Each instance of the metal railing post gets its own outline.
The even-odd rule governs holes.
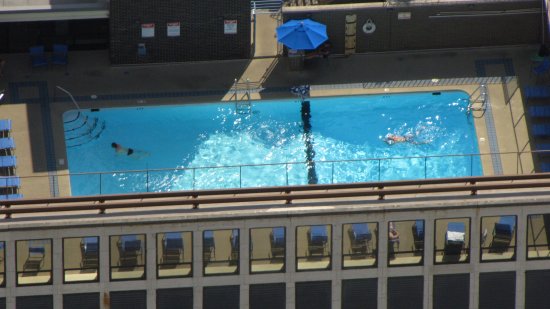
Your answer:
[[[192,190],[195,190],[195,170],[197,169],[193,168],[192,171]]]
[[[101,196],[102,192],[102,173],[99,173],[99,193]]]
[[[381,159],[377,159],[378,161],[378,181],[381,181]]]
[[[286,180],[286,184],[288,187],[289,183],[289,179],[288,170],[289,168],[288,163],[285,163],[285,168]]]
[[[149,171],[147,168],[146,173],[146,192],[149,192]]]
[[[470,157],[470,176],[473,176],[473,154],[471,154]]]
[[[424,160],[425,161],[424,164],[424,178],[427,179],[427,157],[425,157]]]
[[[331,167],[331,184],[334,184],[334,162],[332,162]]]

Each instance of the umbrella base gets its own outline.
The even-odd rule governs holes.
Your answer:
[[[298,71],[303,70],[304,66],[304,53],[303,51],[293,50],[289,50],[288,53],[288,59],[289,69],[292,71]]]

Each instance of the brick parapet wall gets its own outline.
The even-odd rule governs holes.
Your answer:
[[[357,14],[356,34],[356,53],[432,49],[537,44],[542,41],[541,1],[512,1],[506,0],[499,2],[440,2],[434,3],[389,5],[385,3],[376,3],[298,7],[284,7],[283,12],[283,20],[306,18],[307,17],[327,25],[327,31],[333,47],[332,53],[343,54],[345,47],[345,17],[349,14]],[[376,24],[376,31],[371,34],[363,34],[362,27],[369,18]],[[399,13],[409,12],[411,18],[407,20],[398,19]]]
[[[236,59],[245,59],[250,57],[251,32],[250,15],[250,0],[217,1],[213,0],[166,0],[158,1],[136,0],[110,0],[110,59],[112,64],[133,64]],[[151,38],[142,38],[142,24],[155,23],[155,36]],[[224,20],[237,20],[237,34],[224,34]],[[167,36],[167,23],[180,22],[180,36],[172,37]],[[145,44],[146,55],[139,55],[138,50],[139,44]]]

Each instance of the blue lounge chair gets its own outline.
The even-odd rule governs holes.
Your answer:
[[[124,235],[120,237],[118,245],[119,251],[119,265],[125,267],[134,267],[138,265],[138,258],[141,254],[142,248],[141,240],[137,238],[137,235]]]
[[[550,117],[550,106],[530,106],[529,109],[529,113],[531,117]]]
[[[414,244],[416,250],[423,250],[424,244],[424,221],[422,220],[416,220],[412,228],[413,232]]]
[[[272,231],[270,235],[271,249],[271,257],[273,258],[280,257],[284,257],[285,253],[285,231],[283,227],[277,227],[272,229]]]
[[[524,90],[526,99],[541,99],[550,98],[550,87],[546,86],[526,86]]]
[[[99,264],[99,241],[98,237],[84,237],[81,242],[81,256],[82,254],[81,268],[97,268]]]
[[[11,120],[9,119],[0,119],[0,137],[8,137],[11,130]]]
[[[503,246],[507,247],[510,243],[513,237],[515,229],[516,220],[515,216],[501,216],[498,222],[494,224],[493,237],[493,246],[499,246],[503,247]]]
[[[5,176],[0,176],[0,188],[5,188],[16,187],[16,188],[20,187],[20,178],[16,176],[11,176],[3,177]]]
[[[535,146],[537,151],[538,150],[550,150],[550,143],[540,143],[542,144],[536,144]]]
[[[546,124],[535,124],[530,128],[532,128],[532,132],[533,136],[538,137],[549,137],[550,135],[550,125]]]
[[[210,262],[211,258],[215,257],[215,243],[214,232],[211,230],[205,230],[203,234],[203,258],[205,262]]]
[[[445,255],[460,255],[465,244],[465,235],[466,231],[464,222],[449,222],[447,226],[447,231],[445,235],[445,247],[444,249]]]
[[[68,61],[67,62],[68,56],[68,46],[65,44],[54,44],[53,46],[52,63],[55,64],[62,65],[66,65]]]
[[[532,71],[537,77],[542,76],[544,76],[549,73],[550,69],[550,60],[549,58],[545,58],[542,62],[533,68]]]
[[[550,143],[542,143],[538,144],[539,143],[535,144],[535,150],[536,150],[539,157],[544,158],[550,156]]]
[[[24,195],[16,193],[14,194],[12,194],[0,195],[0,200],[11,200],[22,199]]]
[[[369,228],[367,223],[353,223],[348,231],[350,240],[351,252],[353,254],[360,254],[365,255],[368,251],[369,243],[372,238],[372,234]]]
[[[0,138],[0,154],[7,155],[15,148],[15,144],[13,138],[9,137],[4,137],[6,138]]]
[[[15,170],[17,163],[16,157],[14,156],[0,156],[0,169],[4,169],[4,175],[13,175],[15,174]]]
[[[44,66],[48,65],[48,61],[46,56],[44,52],[44,46],[34,46],[29,48],[29,52],[31,57],[31,61],[32,67],[37,67]]]
[[[550,172],[550,163],[544,162],[540,164],[541,170],[543,172]]]
[[[308,232],[308,251],[309,255],[318,255],[325,256],[326,248],[328,240],[327,225],[317,225],[315,226],[311,226]]]
[[[529,86],[524,88],[524,92],[526,100],[527,99],[537,99],[550,98],[550,87],[548,86]]]
[[[184,247],[183,239],[181,233],[177,232],[170,232],[164,234],[163,243],[162,241],[163,247],[163,264],[176,264],[180,263]]]
[[[42,241],[28,241],[28,256],[25,262],[23,267],[25,271],[32,271],[36,272],[40,270],[42,266],[46,252],[44,244]]]
[[[17,161],[15,156],[0,156],[0,167],[6,168],[15,167],[17,162]]]

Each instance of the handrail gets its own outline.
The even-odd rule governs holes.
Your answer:
[[[243,171],[247,168],[279,167],[284,168],[280,175],[277,183],[270,182],[274,186],[278,186],[289,185],[289,166],[302,165],[308,162],[300,162],[272,163],[240,165],[193,167],[170,168],[166,168],[139,170],[128,170],[97,172],[57,173],[55,177],[73,177],[86,179],[93,182],[98,187],[94,187],[91,194],[106,195],[105,188],[110,189],[104,186],[103,181],[104,176],[111,176],[119,174],[136,174],[143,175],[143,182],[139,184],[144,186],[141,192],[149,192],[151,178],[149,176],[155,173],[177,173],[181,172],[188,173],[191,178],[186,180],[184,185],[180,190],[203,190],[208,189],[208,184],[205,186],[196,186],[196,172],[201,170],[238,169],[238,177],[231,181],[235,181],[233,188],[243,188],[242,181],[249,179],[242,175]],[[427,161],[432,159],[457,157],[471,160],[468,172],[461,175],[464,177],[471,177],[475,175],[473,166],[474,158],[481,158],[484,156],[503,155],[512,155],[519,161],[523,155],[531,156],[535,154],[543,154],[550,153],[550,150],[534,150],[536,151],[471,154],[457,155],[441,155],[423,156],[362,159],[336,160],[323,160],[315,161],[315,163],[321,165],[326,163],[329,168],[332,163],[332,169],[326,171],[327,180],[321,183],[330,184],[337,184],[339,180],[334,178],[336,176],[334,168],[334,164],[360,162],[373,162],[374,172],[361,180],[371,183],[375,181],[386,183],[390,183],[392,178],[384,179],[383,173],[387,167],[379,163],[389,160],[394,161],[403,160],[420,159],[424,160],[424,175],[416,177],[416,179],[422,179],[425,183],[429,182],[430,177]],[[20,175],[21,180],[42,178],[47,177],[42,175],[34,175],[28,176]],[[525,171],[521,170],[514,173],[507,172],[509,174],[533,174],[533,170]],[[378,167],[374,167],[378,161]],[[16,202],[15,199],[9,202]],[[116,193],[114,189],[111,193]],[[267,183],[262,186],[269,185]]]
[[[233,205],[237,203],[285,201],[287,205],[296,200],[305,200],[335,198],[368,197],[376,197],[383,199],[389,195],[397,195],[441,193],[467,192],[471,195],[477,195],[478,191],[489,190],[499,190],[533,188],[550,188],[550,173],[541,173],[537,174],[504,176],[489,176],[458,178],[432,179],[428,182],[424,180],[386,182],[378,183],[359,183],[328,185],[291,186],[279,187],[216,190],[129,194],[79,197],[71,197],[6,201],[0,201],[1,208],[0,213],[11,219],[12,214],[46,213],[72,211],[83,211],[98,210],[100,215],[111,209],[137,209],[147,207],[176,206],[192,206],[193,210],[201,205],[216,204]],[[42,206],[20,207],[13,208],[10,206],[36,205]],[[122,203],[114,201],[128,200]],[[497,182],[487,184],[484,182]],[[388,189],[385,187],[398,187]]]

